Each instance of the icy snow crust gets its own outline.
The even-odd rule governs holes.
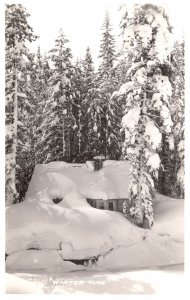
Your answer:
[[[43,270],[52,272],[65,272],[75,270],[84,270],[85,266],[76,264],[69,260],[78,260],[96,257],[98,260],[95,268],[103,270],[107,269],[130,268],[135,268],[174,264],[183,262],[183,200],[172,199],[158,194],[154,201],[155,221],[152,231],[139,228],[132,224],[120,213],[92,208],[86,201],[87,197],[101,197],[105,199],[119,197],[126,197],[128,187],[129,173],[127,162],[106,162],[103,171],[94,172],[86,165],[78,165],[56,162],[45,165],[37,165],[25,201],[7,208],[6,227],[7,231],[6,238],[6,251],[8,255],[6,265],[8,270]],[[52,197],[63,197],[63,201],[57,204],[53,204]]]

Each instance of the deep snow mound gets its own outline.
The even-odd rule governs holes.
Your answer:
[[[7,209],[7,239],[6,248],[8,254],[27,249],[51,249],[62,250],[66,259],[77,257],[78,258],[83,258],[86,256],[94,256],[103,253],[111,248],[115,245],[132,243],[136,240],[140,240],[142,229],[138,228],[126,220],[124,216],[118,213],[109,211],[104,211],[93,208],[87,203],[88,208],[83,209],[67,208],[60,205],[43,203],[32,201],[25,201],[22,203],[11,206]]]
[[[65,208],[58,204],[50,204],[33,201],[26,201],[22,203],[10,206],[7,210],[7,218],[6,251],[8,255],[6,263],[8,269],[36,270],[40,269],[57,272],[59,271],[80,270],[84,267],[70,263],[77,260],[87,260],[93,258],[97,258],[97,267],[101,269],[149,267],[153,266],[183,263],[183,200],[173,200],[169,198],[161,201],[155,204],[155,223],[152,230],[141,229],[132,224],[122,215],[116,212],[99,210],[91,207],[81,209],[71,208]],[[164,210],[164,219],[161,217]],[[173,225],[176,223],[177,227]]]
[[[104,200],[113,195],[117,198],[125,195],[126,188],[129,172],[129,166],[124,162],[112,162],[105,165],[103,171],[95,172],[85,165],[68,166],[57,163],[45,165],[37,165],[25,201],[11,206],[6,209],[6,250],[7,256],[6,265],[8,269],[38,270],[61,271],[80,270],[85,267],[84,263],[92,261],[96,263],[96,268],[104,269],[141,267],[146,266],[153,266],[183,263],[183,199],[173,199],[157,194],[154,204],[155,221],[152,230],[139,228],[127,220],[121,213],[93,208],[87,203],[86,196],[104,196]],[[56,204],[51,200],[55,197],[63,197],[62,201]]]

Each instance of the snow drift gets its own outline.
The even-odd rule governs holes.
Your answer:
[[[8,256],[6,262],[7,269],[38,270],[61,271],[82,270],[89,261],[96,262],[96,268],[105,269],[165,265],[183,263],[183,200],[173,199],[160,195],[154,200],[155,222],[151,231],[139,228],[132,224],[120,213],[93,208],[87,202],[85,198],[96,195],[103,196],[106,200],[111,195],[115,197],[124,196],[127,188],[128,172],[125,162],[109,162],[102,171],[94,172],[84,165],[78,166],[57,163],[36,167],[25,201],[7,208],[6,227],[7,231],[6,240],[6,252]],[[63,197],[63,201],[57,204],[53,203],[52,197]]]

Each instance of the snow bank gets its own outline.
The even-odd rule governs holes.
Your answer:
[[[76,258],[81,259],[87,257],[96,256],[105,252],[114,246],[120,244],[128,244],[141,239],[141,229],[128,222],[123,215],[115,212],[99,210],[91,207],[85,202],[87,207],[78,209],[74,208],[67,208],[54,204],[50,205],[38,202],[25,201],[25,202],[12,206],[7,209],[7,235],[6,250],[7,254],[11,254],[17,251],[28,249],[47,249],[62,250],[64,259],[71,259]]]
[[[8,257],[6,261],[6,265],[8,269],[17,270],[19,269],[24,271],[25,270],[42,270],[56,272],[60,273],[63,269],[66,272],[74,271],[79,270],[83,270],[84,268],[83,266],[77,265],[73,263],[68,261],[64,261],[60,252],[60,251],[45,249],[47,250],[25,250],[16,252]]]
[[[184,249],[184,226],[183,222],[184,210],[184,201],[181,199],[175,199],[162,195],[157,194],[154,203],[154,225],[151,231],[144,230],[141,241],[127,246],[119,246],[115,248],[105,257],[100,259],[97,265],[105,269],[132,268],[141,268],[145,267],[178,264],[183,263]]]
[[[184,201],[181,199],[175,199],[165,196],[157,194],[156,198],[154,202],[154,220],[155,218],[154,225],[151,231],[158,233],[162,235],[167,235],[179,242],[183,242],[184,240]]]
[[[28,281],[10,274],[6,274],[6,293],[9,294],[37,294],[42,293],[42,290],[40,289],[34,284]]]
[[[66,167],[60,168],[58,162],[58,168],[48,166],[37,166],[34,173],[25,201],[11,206],[6,209],[6,251],[8,255],[6,265],[8,269],[43,270],[57,271],[61,269],[64,272],[84,267],[75,265],[65,260],[86,260],[96,257],[98,261],[98,267],[103,268],[134,267],[180,263],[183,263],[183,200],[172,199],[158,194],[154,202],[155,222],[151,231],[139,228],[129,222],[123,214],[111,211],[95,209],[87,203],[86,197],[118,197],[126,196],[124,192],[128,189],[128,168],[125,162],[112,162],[106,164],[103,171],[95,172],[91,170],[85,165],[78,167]],[[62,201],[56,205],[51,199],[57,196],[63,197]]]
[[[109,270],[110,269],[124,269],[145,268],[150,267],[167,265],[178,264],[182,263],[183,259],[183,244],[179,244],[177,245],[175,241],[166,237],[167,238],[158,237],[160,236],[155,237],[151,236],[150,238],[145,238],[144,242],[141,241],[140,243],[131,245],[130,247],[121,247],[115,249],[104,258],[101,258],[98,262],[98,267]]]
[[[83,209],[72,209],[66,208],[56,205],[42,205],[42,203],[33,203],[26,201],[20,204],[12,206],[7,209],[7,235],[6,250],[9,255],[7,258],[6,264],[8,269],[31,269],[35,270],[42,269],[56,272],[60,270],[65,271],[78,269],[75,265],[69,266],[65,260],[80,259],[87,259],[95,256],[99,257],[98,266],[104,269],[121,268],[130,268],[137,267],[174,264],[183,262],[183,200],[164,199],[160,200],[155,200],[155,223],[151,231],[139,228],[133,225],[120,214],[115,212],[98,210],[90,207]]]

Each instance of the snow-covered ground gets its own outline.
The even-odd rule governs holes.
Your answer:
[[[20,293],[25,294],[34,294],[38,293],[51,294],[83,295],[83,296],[91,294],[98,295],[131,294],[153,294],[172,297],[172,296],[179,297],[180,295],[180,299],[187,299],[187,297],[183,298],[183,297],[187,292],[187,283],[185,280],[183,272],[183,265],[176,265],[172,267],[168,266],[143,270],[123,271],[119,270],[115,271],[114,270],[105,272],[91,271],[64,273],[61,275],[56,274],[48,275],[37,273],[23,273],[7,274],[6,279],[6,292],[10,294],[16,294]]]
[[[7,271],[18,275],[23,279],[34,277],[37,282],[43,281],[43,284],[47,283],[47,274],[62,278],[78,278],[85,277],[92,281],[97,277],[109,279],[104,287],[99,287],[100,291],[110,290],[109,281],[113,287],[113,291],[123,284],[123,292],[130,293],[134,287],[134,293],[155,290],[160,288],[155,279],[172,277],[174,281],[178,279],[182,284],[182,271],[177,272],[177,276],[161,269],[157,271],[153,270],[129,272],[125,271],[136,269],[182,264],[184,260],[183,256],[183,200],[170,198],[162,195],[157,195],[154,204],[155,220],[152,230],[138,228],[132,224],[120,213],[93,208],[87,203],[86,198],[97,193],[106,201],[110,196],[110,190],[114,197],[122,197],[128,187],[129,172],[125,162],[107,162],[102,171],[95,172],[85,165],[70,165],[63,163],[52,163],[45,166],[37,166],[32,179],[25,201],[7,208],[6,225],[6,252],[8,256],[6,262]],[[72,292],[76,287],[61,284],[61,291]],[[51,200],[55,197],[62,197],[63,201],[55,205]],[[13,277],[8,275],[9,287],[11,289]],[[94,265],[89,265],[88,260],[93,258]],[[82,287],[80,286],[78,291],[85,292]],[[145,279],[149,277],[151,282],[147,283]],[[139,288],[134,286],[140,282]],[[91,291],[91,286],[86,289]],[[60,291],[54,290],[58,294]]]

